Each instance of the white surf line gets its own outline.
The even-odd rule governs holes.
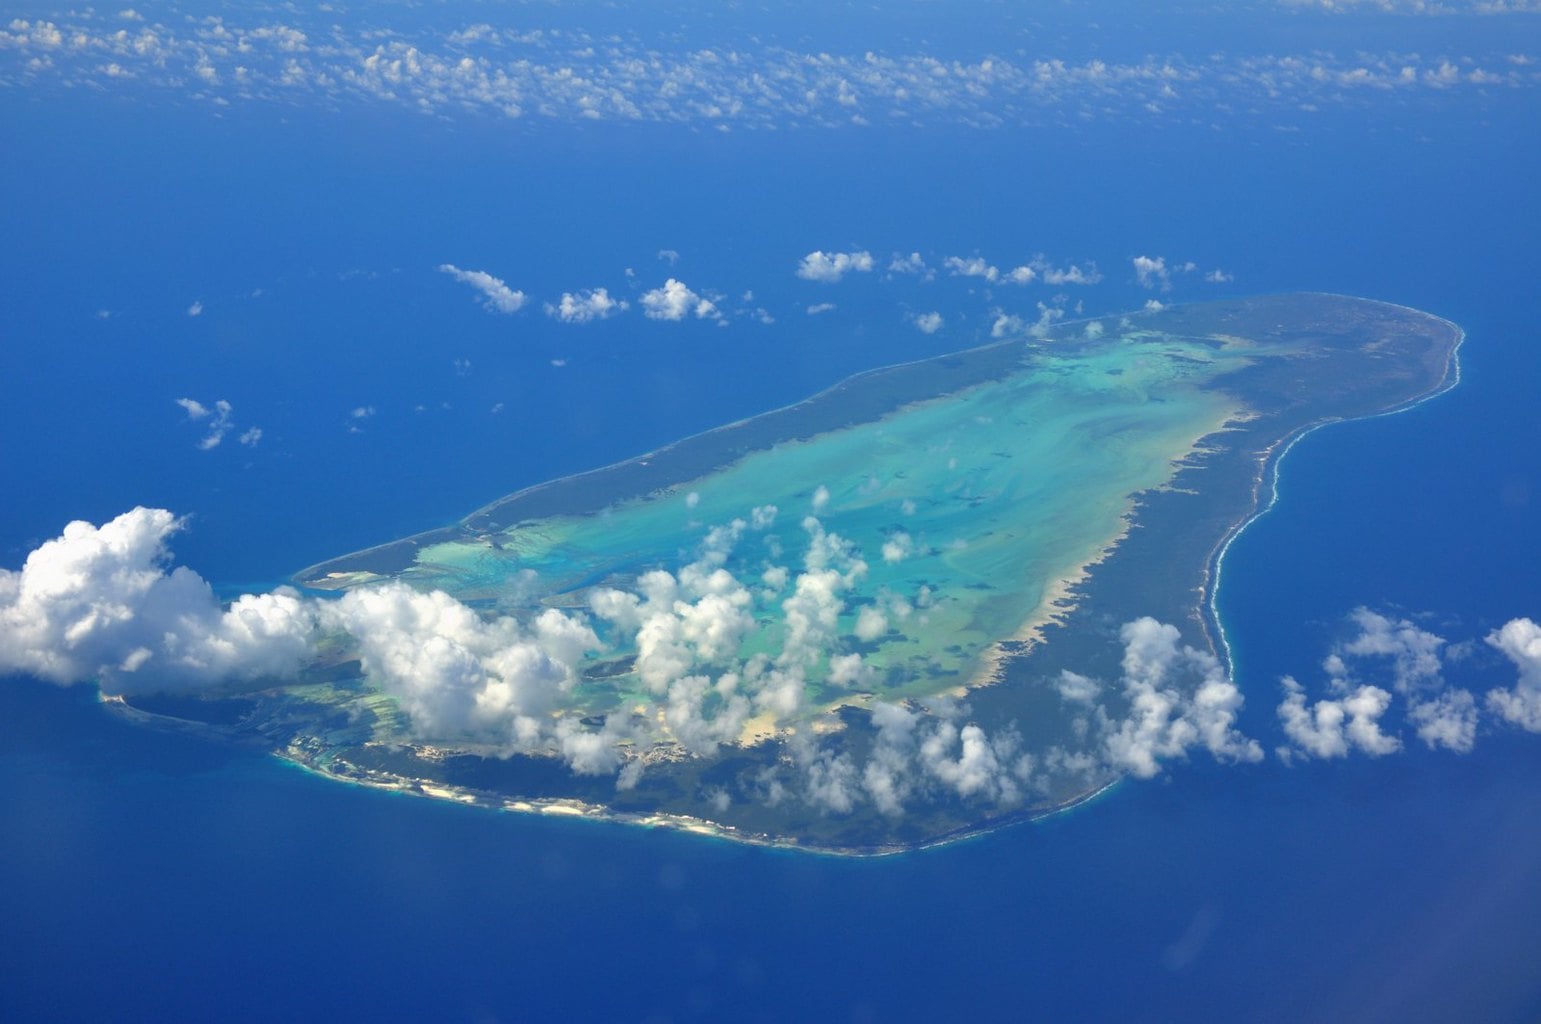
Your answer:
[[[1214,629],[1227,677],[1234,681],[1234,663],[1232,651],[1218,608],[1224,558],[1231,545],[1246,529],[1273,509],[1280,497],[1279,483],[1282,464],[1291,449],[1304,438],[1319,429],[1341,423],[1370,421],[1408,412],[1450,391],[1461,382],[1459,351],[1466,339],[1465,331],[1453,322],[1407,306],[1365,299],[1435,320],[1448,326],[1456,332],[1456,342],[1447,358],[1446,371],[1441,383],[1429,392],[1389,409],[1363,416],[1327,419],[1308,426],[1285,440],[1283,448],[1275,455],[1270,453],[1264,471],[1269,491],[1269,498],[1266,504],[1234,528],[1217,547],[1211,566],[1212,582],[1204,610],[1208,625]]]

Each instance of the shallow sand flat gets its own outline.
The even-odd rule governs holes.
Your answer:
[[[462,600],[545,602],[582,607],[584,590],[598,585],[625,589],[639,573],[656,567],[676,572],[701,549],[711,529],[754,519],[755,509],[775,509],[773,525],[748,529],[723,566],[763,597],[753,610],[758,630],[745,644],[743,655],[779,650],[786,589],[771,593],[758,584],[767,566],[782,565],[792,578],[803,570],[811,533],[804,516],[849,544],[866,567],[847,592],[839,633],[852,637],[860,608],[886,606],[890,630],[862,656],[884,682],[881,695],[894,699],[946,692],[979,674],[996,643],[1052,621],[1065,608],[1076,581],[1126,532],[1132,494],[1167,484],[1205,437],[1240,412],[1238,402],[1201,388],[1204,381],[1243,364],[1206,343],[1145,332],[1132,341],[1115,334],[1070,348],[1014,344],[1019,356],[1006,373],[930,400],[906,400],[884,416],[729,459],[721,468],[661,492],[612,502],[587,515],[521,522],[498,535],[427,544],[403,575],[417,586],[443,589]],[[633,678],[606,679],[628,701],[648,698]],[[842,702],[832,693],[809,702],[810,714]],[[882,373],[861,380],[867,391],[884,391]],[[902,558],[885,558],[885,545],[904,541]],[[813,665],[809,682],[821,683],[825,667]],[[763,720],[745,736],[767,735]],[[984,369],[1001,374],[994,353]]]

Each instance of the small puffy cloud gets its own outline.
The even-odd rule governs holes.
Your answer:
[[[657,259],[666,262],[671,266],[676,265],[680,259],[680,255],[677,251],[670,249],[660,249],[657,253]]]
[[[1285,760],[1295,754],[1320,758],[1342,757],[1356,751],[1379,757],[1402,749],[1402,742],[1379,724],[1399,697],[1405,706],[1406,719],[1426,746],[1467,754],[1474,745],[1478,720],[1477,701],[1467,690],[1446,687],[1442,674],[1445,640],[1406,619],[1393,618],[1360,606],[1348,616],[1356,631],[1334,646],[1322,665],[1329,677],[1329,695],[1308,703],[1304,689],[1293,677],[1284,678],[1285,698],[1277,710],[1290,744],[1278,750]],[[1356,678],[1367,670],[1373,671],[1385,687]]]
[[[211,408],[196,400],[184,397],[175,400],[192,421],[206,421],[206,431],[204,436],[198,443],[197,448],[207,451],[219,446],[226,435],[233,428],[233,407],[228,401],[221,399],[216,401]],[[260,437],[260,429],[256,435]]]
[[[934,278],[934,272],[918,252],[913,252],[907,255],[894,254],[888,266],[888,271],[893,274],[914,275],[928,281]]]
[[[186,314],[190,317],[198,317],[203,313],[204,307],[201,300],[193,302],[187,309]]]
[[[812,664],[828,649],[835,638],[838,620],[844,609],[842,593],[846,588],[846,580],[835,569],[815,569],[798,575],[793,585],[793,593],[781,604],[784,615],[785,637],[777,661],[782,667],[792,668]]]
[[[1042,338],[1047,337],[1052,326],[1064,318],[1066,314],[1064,307],[1058,303],[1052,304],[1037,302],[1038,317],[1028,329],[1028,333],[1035,337]]]
[[[1441,670],[1441,652],[1446,643],[1444,639],[1421,628],[1408,619],[1393,619],[1361,606],[1352,612],[1350,618],[1358,629],[1358,635],[1336,647],[1333,653],[1339,657],[1387,659],[1391,667],[1393,687],[1398,694],[1437,688],[1442,685]]]
[[[527,629],[509,616],[487,619],[441,591],[422,593],[395,581],[347,592],[340,600],[323,605],[320,612],[327,626],[344,630],[356,640],[365,675],[396,699],[421,735],[445,738],[474,738],[505,745],[512,749],[527,749],[550,739],[545,733],[554,701],[577,681],[575,664],[584,651],[597,648],[599,643],[588,626],[552,608],[542,612]],[[595,754],[578,744],[578,754],[593,761]]]
[[[938,311],[915,314],[912,319],[917,329],[926,334],[934,334],[944,326],[944,318]]]
[[[691,753],[708,756],[716,753],[721,744],[732,741],[739,733],[752,712],[752,701],[739,691],[740,677],[734,673],[724,673],[714,682],[709,676],[702,674],[686,676],[669,685],[664,713],[664,722],[677,741]]]
[[[605,319],[625,311],[630,306],[626,301],[612,298],[604,287],[592,290],[573,293],[564,293],[557,304],[545,304],[546,315],[565,323],[582,324]]]
[[[998,804],[1012,805],[1019,799],[1017,783],[1006,764],[1014,745],[1010,739],[1005,740],[1005,750],[977,724],[968,724],[959,729],[950,721],[943,721],[919,745],[919,756],[929,773],[962,798],[986,798]]]
[[[1164,291],[1170,290],[1170,275],[1164,257],[1150,257],[1141,254],[1131,260],[1139,284],[1146,288],[1159,288]]]
[[[1291,746],[1280,748],[1279,754],[1287,759],[1295,753],[1318,758],[1345,757],[1354,748],[1372,756],[1382,756],[1402,749],[1400,741],[1380,730],[1380,720],[1390,707],[1392,695],[1387,691],[1373,685],[1362,685],[1338,698],[1325,698],[1308,705],[1303,687],[1291,677],[1284,677],[1283,682],[1286,695],[1277,712]]]
[[[1487,643],[1505,654],[1521,672],[1515,687],[1494,689],[1481,702],[1468,690],[1446,684],[1443,669],[1471,651],[1469,643],[1452,644],[1410,620],[1389,616],[1361,607],[1349,615],[1355,632],[1335,645],[1322,664],[1328,676],[1327,697],[1308,704],[1304,689],[1292,678],[1285,678],[1286,699],[1278,711],[1292,745],[1279,748],[1286,760],[1293,752],[1318,757],[1339,757],[1356,750],[1379,756],[1402,748],[1399,737],[1380,728],[1379,721],[1399,704],[1406,724],[1427,747],[1463,754],[1473,750],[1483,710],[1532,731],[1541,732],[1541,628],[1527,618],[1514,619],[1487,637]]]
[[[991,337],[997,339],[1020,336],[1026,333],[1031,325],[1020,317],[1002,312],[997,312],[992,323],[991,332]]]
[[[1000,270],[980,257],[965,258],[955,257],[946,257],[942,263],[951,276],[979,278],[992,283],[998,280],[1000,276]]]
[[[1219,761],[1251,763],[1263,759],[1261,746],[1238,730],[1237,721],[1244,699],[1213,654],[1183,645],[1177,627],[1146,617],[1125,623],[1119,631],[1123,647],[1121,679],[1116,689],[1075,671],[1063,670],[1051,682],[1065,704],[1075,709],[1074,734],[1089,745],[1076,751],[1057,746],[1040,754],[1038,766],[1053,773],[1069,772],[1089,782],[1120,774],[1149,779],[1159,774],[1167,761],[1186,758],[1192,750],[1203,749]]]
[[[879,733],[870,761],[863,767],[862,780],[864,791],[882,813],[892,815],[902,813],[904,803],[912,791],[915,783],[910,765],[915,749],[914,735],[919,717],[900,705],[878,702],[873,707],[870,720]]]
[[[439,270],[450,275],[456,280],[472,287],[482,294],[484,307],[490,311],[506,314],[515,313],[526,304],[527,298],[524,292],[510,289],[503,280],[481,270],[464,270],[446,262],[439,266]]]
[[[1055,680],[1055,685],[1062,699],[1068,702],[1091,705],[1102,692],[1102,685],[1096,680],[1067,669],[1062,671]]]
[[[805,779],[805,797],[810,804],[826,812],[845,814],[853,809],[861,793],[859,771],[849,756],[815,748],[804,765]]]
[[[1073,285],[1089,286],[1099,283],[1102,279],[1102,275],[1093,262],[1082,265],[1073,264],[1063,267],[1056,266],[1039,257],[1032,262],[1031,269],[1035,270],[1039,279],[1044,283],[1052,286]]]
[[[1225,675],[1217,660],[1209,653],[1180,645],[1176,627],[1145,617],[1125,624],[1119,632],[1125,646],[1123,662],[1123,692],[1130,711],[1120,721],[1103,713],[1104,748],[1110,764],[1144,779],[1159,773],[1161,761],[1184,756],[1191,747],[1203,747],[1221,761],[1259,761],[1263,755],[1259,744],[1236,731],[1235,722],[1243,700],[1239,690]]]
[[[887,618],[881,609],[868,605],[862,607],[858,613],[854,628],[854,634],[861,640],[865,642],[873,642],[888,632],[889,624]]]
[[[868,760],[860,766],[860,794],[882,813],[892,816],[901,814],[907,801],[916,793],[940,792],[970,801],[1005,808],[1018,806],[1034,767],[1034,758],[1020,751],[1020,737],[1010,728],[992,734],[976,723],[958,724],[966,709],[952,702],[939,701],[923,712],[911,710],[901,705],[878,702],[873,707],[870,718],[877,735]]]
[[[1037,302],[1038,318],[1031,322],[1021,317],[998,310],[995,311],[991,329],[991,337],[997,339],[1026,336],[1041,338],[1046,337],[1054,324],[1064,318],[1065,310],[1062,305]]]
[[[563,717],[556,720],[553,732],[560,752],[564,760],[575,773],[582,775],[605,775],[615,770],[620,764],[619,741],[625,738],[624,733],[614,727],[614,720],[608,717],[600,730],[588,729],[570,717]],[[617,788],[628,788],[623,781],[627,773],[623,767],[622,777],[617,779]],[[640,771],[641,762],[632,762],[639,766],[633,770],[633,786],[635,783],[635,773]]]
[[[640,300],[645,316],[652,319],[671,321],[680,321],[691,315],[699,319],[720,319],[721,313],[713,302],[699,295],[678,279],[669,278],[662,287],[644,293]]]
[[[1506,720],[1532,732],[1541,732],[1541,625],[1528,618],[1515,618],[1487,637],[1487,643],[1504,654],[1518,670],[1518,680],[1512,688],[1494,689],[1487,694],[1487,702],[1490,709]]]
[[[870,687],[876,679],[876,672],[863,659],[859,652],[843,655],[834,655],[830,657],[828,679],[830,684],[846,688],[863,688]]]
[[[1441,693],[1429,700],[1418,700],[1411,705],[1408,715],[1416,727],[1417,736],[1430,748],[1443,747],[1456,753],[1469,753],[1474,747],[1478,717],[1476,700],[1468,690],[1453,689]]]
[[[1170,262],[1163,257],[1152,257],[1141,255],[1131,259],[1137,282],[1143,287],[1167,292],[1171,290],[1174,278],[1179,275],[1188,275],[1198,272],[1199,266],[1194,261]],[[1210,283],[1225,283],[1233,280],[1230,275],[1219,269],[1214,269],[1204,274],[1203,279]]]
[[[894,564],[901,562],[914,552],[914,542],[908,533],[901,531],[896,531],[887,537],[881,548],[881,555],[885,563]]]
[[[263,435],[263,430],[259,427],[252,427],[238,435],[238,442],[244,446],[255,447],[260,441]]]
[[[810,305],[806,308],[806,314],[810,316],[814,316],[835,310],[837,305],[831,302],[823,302]]]
[[[1039,256],[1028,262],[1005,271],[979,257],[964,258],[949,257],[944,260],[944,265],[952,276],[978,278],[990,283],[1025,285],[1038,281],[1055,286],[1071,284],[1086,285],[1097,283],[1101,278],[1094,265],[1058,267]]]
[[[805,280],[829,283],[839,282],[848,272],[870,272],[876,263],[870,252],[864,251],[828,253],[816,250],[803,257],[796,271],[797,276]]]

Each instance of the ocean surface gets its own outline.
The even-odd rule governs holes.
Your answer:
[[[1271,748],[1282,674],[1321,683],[1320,663],[1356,606],[1417,616],[1442,636],[1478,640],[1449,678],[1475,690],[1512,683],[1512,670],[1479,640],[1510,617],[1541,615],[1536,310],[1541,167],[1535,91],[1308,111],[1297,125],[1095,122],[1039,131],[953,127],[731,132],[420,117],[362,103],[340,112],[258,101],[218,110],[176,99],[19,88],[0,94],[0,136],[25,142],[0,164],[0,471],[0,565],[12,568],[72,518],[99,522],[140,503],[191,515],[175,554],[227,593],[273,586],[306,564],[455,520],[502,494],[800,398],[859,370],[975,344],[989,333],[986,305],[948,278],[923,294],[865,278],[824,293],[791,272],[810,249],[1024,254],[1098,263],[1107,280],[1084,296],[1088,314],[1138,307],[1150,297],[1127,269],[1144,252],[1226,269],[1233,282],[1177,290],[1168,301],[1306,289],[1363,295],[1426,309],[1465,327],[1461,386],[1406,413],[1314,432],[1284,462],[1278,503],[1229,549],[1219,604],[1247,704],[1240,727]],[[0,1019],[937,1020],[1527,1021],[1541,1018],[1541,738],[1486,723],[1471,755],[1409,748],[1388,758],[1223,767],[1201,757],[1056,817],[932,850],[868,861],[804,855],[627,827],[504,815],[339,785],[252,752],[134,728],[103,713],[89,690],[7,678],[0,706]],[[538,313],[493,318],[436,266],[446,262],[494,271],[534,295],[675,276],[773,312],[776,324],[657,324],[637,316],[570,329]],[[178,397],[230,401],[237,430],[261,426],[260,444],[201,451]],[[949,328],[927,336],[906,313],[946,308]]]

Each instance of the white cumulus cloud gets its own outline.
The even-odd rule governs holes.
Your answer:
[[[1380,721],[1391,705],[1392,694],[1374,685],[1362,685],[1336,698],[1323,698],[1308,705],[1304,689],[1291,677],[1284,677],[1283,684],[1287,695],[1277,709],[1280,721],[1293,747],[1281,748],[1279,753],[1287,759],[1295,752],[1319,758],[1345,757],[1353,748],[1372,756],[1380,756],[1401,750],[1401,741],[1381,730]]]
[[[907,255],[896,254],[892,257],[888,266],[889,273],[919,276],[922,280],[928,281],[934,279],[934,273],[919,252],[912,252]]]
[[[548,739],[545,732],[555,700],[577,681],[576,664],[584,652],[599,644],[588,626],[551,608],[541,613],[527,630],[509,616],[486,619],[440,590],[422,594],[399,582],[354,590],[322,608],[322,621],[355,637],[365,675],[394,697],[421,733],[432,737],[478,739],[526,750]]]
[[[917,329],[926,334],[934,334],[942,328],[945,322],[941,313],[937,311],[932,311],[924,313],[917,314],[912,318]]]
[[[219,446],[233,427],[233,408],[230,402],[223,399],[217,400],[211,408],[196,400],[184,397],[174,400],[187,414],[190,421],[205,421],[206,432],[197,445],[200,450],[210,450]],[[254,436],[250,430],[240,437],[242,444],[255,444],[262,432],[258,429]],[[246,440],[251,434],[252,440]]]
[[[1163,760],[1185,756],[1191,748],[1201,747],[1223,761],[1258,761],[1263,755],[1258,743],[1239,734],[1234,725],[1243,700],[1239,690],[1225,675],[1214,655],[1180,644],[1180,633],[1174,626],[1146,617],[1125,624],[1119,632],[1125,646],[1123,661],[1123,692],[1130,710],[1121,720],[1104,715],[1104,747],[1110,764],[1144,779],[1159,773]]]
[[[70,522],[61,535],[31,552],[20,571],[0,570],[0,672],[27,672],[61,684],[97,680],[106,692],[191,689],[223,681],[284,674],[296,670],[309,653],[314,621],[312,608],[291,590],[244,596],[225,609],[202,578],[187,568],[168,569],[167,541],[184,523],[167,510],[138,507],[98,527],[85,521]]]
[[[870,252],[864,251],[827,253],[816,249],[802,259],[796,271],[798,277],[806,280],[830,283],[838,282],[849,272],[870,272],[876,263]]]
[[[962,258],[958,257],[946,257],[942,263],[951,276],[979,278],[992,283],[998,280],[1000,276],[1000,270],[981,257]]]
[[[721,313],[712,301],[699,295],[678,279],[669,278],[662,287],[644,293],[640,300],[645,315],[649,318],[668,321],[680,321],[691,315],[699,319],[720,319]]]
[[[626,301],[611,297],[605,287],[574,293],[564,293],[557,304],[545,304],[546,315],[565,323],[582,324],[605,319],[625,311],[630,306]]]
[[[1518,671],[1518,680],[1512,688],[1491,690],[1486,697],[1489,707],[1504,719],[1532,732],[1541,732],[1541,625],[1528,618],[1515,618],[1487,637],[1487,642],[1506,656]]]
[[[210,689],[247,680],[285,681],[316,658],[321,639],[344,637],[359,653],[366,676],[400,704],[416,736],[432,740],[477,739],[511,750],[539,747],[561,751],[575,771],[612,769],[620,734],[608,723],[600,731],[552,721],[553,700],[573,685],[579,660],[599,643],[587,623],[550,608],[523,624],[507,616],[487,619],[443,592],[420,593],[399,582],[351,591],[335,602],[319,602],[287,588],[241,596],[226,606],[200,576],[186,567],[171,567],[167,541],[184,523],[167,510],[140,507],[101,525],[75,521],[31,553],[19,571],[0,570],[0,674],[27,673],[61,684],[97,682],[106,693],[122,694]]]
[[[452,264],[446,263],[439,266],[439,270],[450,275],[456,280],[472,287],[483,295],[485,309],[504,314],[514,314],[526,304],[527,298],[524,292],[509,288],[503,280],[481,270],[464,270]]]

